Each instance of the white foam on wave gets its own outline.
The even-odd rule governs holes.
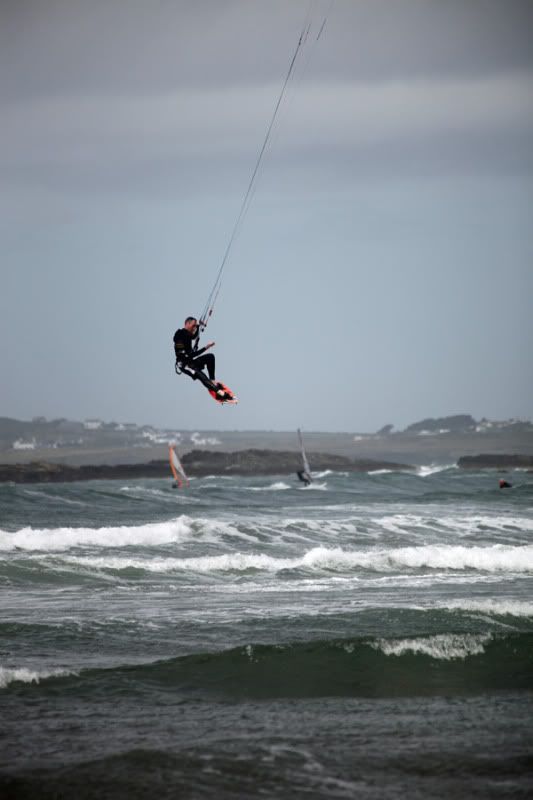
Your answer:
[[[314,478],[319,479],[326,477],[330,475],[333,475],[341,477],[348,477],[349,473],[344,471],[338,471],[330,469],[326,469],[326,470],[314,472],[313,470],[310,475]]]
[[[488,531],[507,532],[511,531],[526,532],[533,532],[533,520],[525,517],[515,517],[499,515],[470,515],[465,516],[455,515],[431,517],[408,513],[399,513],[380,517],[375,519],[376,523],[392,533],[399,533],[412,532],[413,529],[420,528],[428,529],[445,528],[454,532],[468,534]]]
[[[380,639],[369,643],[373,649],[379,650],[388,656],[402,656],[409,653],[416,654],[422,654],[438,660],[463,660],[470,656],[479,655],[485,652],[485,646],[492,638],[492,634],[439,634],[434,636],[399,640]]]
[[[205,573],[228,572],[243,572],[249,570],[269,572],[298,569],[348,571],[359,568],[380,572],[401,571],[407,569],[471,570],[492,573],[498,572],[523,573],[533,572],[533,546],[510,547],[501,545],[487,547],[437,546],[417,546],[387,550],[347,551],[337,548],[315,547],[300,557],[286,558],[273,557],[263,553],[253,554],[236,553],[186,558],[153,558],[147,559],[123,557],[65,557],[62,562],[101,569],[119,570],[132,568],[155,572],[189,571]]]
[[[57,669],[41,671],[36,671],[25,668],[8,668],[0,667],[0,689],[6,688],[10,684],[14,682],[33,683],[38,683],[42,680],[52,677],[71,674],[77,674],[61,669]]]
[[[224,521],[219,519],[197,518],[193,520],[183,515],[180,519],[184,519],[191,523],[193,534],[196,536],[201,535],[203,539],[207,539],[213,542],[220,541],[220,535],[227,536],[231,536],[248,540],[257,541],[256,537],[242,531],[229,522]]]
[[[126,493],[134,495],[146,495],[165,499],[169,498],[169,491],[164,491],[160,489],[152,488],[141,486],[127,486],[127,485],[120,488],[120,491]],[[170,496],[173,497],[177,494],[174,491]],[[169,484],[170,487],[170,481]]]
[[[423,465],[418,467],[416,471],[418,476],[425,477],[447,470],[456,468],[456,464],[438,465],[433,464],[431,465]]]
[[[276,482],[268,486],[264,487],[245,487],[251,491],[279,491],[291,489],[290,485],[280,481],[281,482]]]
[[[517,600],[484,598],[485,599],[463,599],[455,601],[449,601],[439,604],[439,607],[447,610],[457,610],[469,612],[480,612],[485,614],[498,616],[533,617],[533,602],[526,602]]]
[[[305,491],[309,491],[316,490],[323,491],[328,489],[328,485],[326,482],[322,483],[318,483],[314,482],[306,486],[299,487]]]
[[[374,470],[370,470],[367,475],[377,475],[388,474],[396,471],[397,470],[387,469],[378,469]]]
[[[405,567],[415,569],[423,568],[461,570],[470,569],[488,572],[511,572],[520,573],[533,571],[533,545],[514,546],[497,545],[482,547],[469,547],[449,545],[425,545],[398,549],[383,552],[379,560],[393,567]]]
[[[68,528],[42,529],[24,528],[14,532],[0,531],[0,551],[8,552],[16,550],[57,552],[74,548],[91,546],[110,547],[139,546],[156,546],[185,541],[193,535],[192,520],[184,515],[179,518],[166,522],[143,525],[94,528]]]

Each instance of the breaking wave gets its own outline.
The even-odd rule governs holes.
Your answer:
[[[382,651],[386,655],[402,656],[409,653],[426,655],[434,659],[445,660],[459,659],[463,660],[469,656],[485,653],[485,646],[492,638],[491,634],[438,634],[433,636],[394,640],[386,639],[379,639],[371,643],[372,648]]]
[[[56,695],[86,694],[94,692],[141,693],[148,687],[192,697],[205,696],[259,699],[281,697],[293,698],[339,696],[353,697],[408,696],[439,694],[473,694],[496,689],[533,689],[533,633],[513,633],[509,634],[448,634],[423,636],[407,639],[368,638],[313,640],[284,645],[251,644],[217,652],[200,653],[148,663],[107,668],[81,670],[77,673],[31,673],[27,670],[12,670],[4,687],[11,691],[42,691]]]
[[[478,612],[489,615],[500,616],[510,616],[520,618],[526,618],[533,617],[533,602],[529,602],[509,599],[500,599],[485,598],[481,599],[464,599],[453,601],[447,601],[439,605],[440,608],[452,611]]]
[[[18,550],[31,551],[59,552],[74,548],[93,547],[113,548],[124,547],[154,547],[185,542],[201,534],[226,533],[238,533],[237,529],[228,523],[222,521],[207,519],[196,519],[184,515],[168,521],[134,526],[119,526],[95,528],[82,527],[43,529],[27,527],[14,532],[0,530],[0,552],[9,552]]]
[[[491,547],[471,547],[426,545],[421,547],[407,547],[390,550],[346,551],[339,548],[314,547],[299,558],[278,558],[261,553],[255,554],[234,553],[215,556],[201,556],[194,558],[166,558],[146,560],[123,558],[90,557],[81,559],[69,558],[70,562],[81,561],[92,566],[119,569],[130,567],[166,572],[176,570],[190,570],[194,572],[242,572],[248,570],[271,572],[295,569],[346,571],[359,568],[372,571],[385,572],[407,569],[439,569],[460,570],[471,569],[486,572],[533,572],[533,544],[513,548],[495,544]]]
[[[492,573],[533,573],[533,545],[512,547],[500,545],[484,547],[444,546],[428,545],[386,550],[378,549],[347,551],[337,548],[330,549],[323,547],[313,548],[300,557],[280,558],[261,553],[254,554],[238,553],[182,558],[162,557],[140,558],[125,556],[64,556],[61,560],[65,563],[106,570],[121,570],[134,569],[152,572],[165,572],[186,571],[198,573],[213,573],[257,571],[271,573],[290,570],[349,572],[357,569],[378,572],[391,572],[409,569],[433,569],[458,571],[471,570]]]
[[[426,477],[437,473],[442,472],[449,470],[456,469],[458,465],[454,464],[442,465],[437,465],[433,464],[431,465],[423,465],[418,467],[416,471],[418,475],[422,477]]]
[[[26,683],[38,683],[49,678],[74,674],[62,669],[58,669],[38,671],[32,670],[25,668],[5,668],[0,666],[0,690],[9,686],[9,684],[17,682]]]
[[[290,485],[282,481],[276,482],[268,486],[264,487],[247,487],[252,491],[276,491],[287,490],[292,487]]]

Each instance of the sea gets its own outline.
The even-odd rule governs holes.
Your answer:
[[[499,474],[427,465],[411,472],[317,473],[308,488],[294,476],[196,478],[187,489],[173,489],[171,479],[93,481],[63,484],[0,484],[0,794],[1,798],[527,798],[533,791],[533,474],[507,472],[512,489],[498,489]]]

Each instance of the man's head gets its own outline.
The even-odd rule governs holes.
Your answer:
[[[188,331],[192,333],[194,333],[197,328],[198,325],[197,320],[195,317],[190,316],[185,319],[184,326],[184,328]]]

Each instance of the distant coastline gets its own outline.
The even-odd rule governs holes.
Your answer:
[[[89,419],[82,422],[64,419],[47,420],[43,417],[36,417],[29,421],[0,417],[0,465],[17,465],[35,462],[98,469],[104,465],[142,465],[166,460],[170,442],[177,446],[181,454],[196,450],[233,454],[238,451],[263,450],[299,453],[299,446],[296,431],[248,430],[200,430],[162,429],[151,426]],[[453,466],[463,457],[486,453],[505,457],[509,454],[533,455],[533,425],[530,421],[508,420],[499,421],[475,420],[471,415],[456,415],[451,417],[425,418],[401,431],[395,431],[393,424],[387,424],[374,433],[312,431],[304,430],[305,450],[320,454],[321,459],[333,454],[348,458],[348,464],[363,460],[421,466]],[[276,467],[274,471],[291,471],[293,467]],[[142,475],[146,474],[146,467],[142,466]]]
[[[114,464],[84,465],[77,466],[39,461],[10,464],[0,464],[0,482],[31,483],[65,482],[106,479],[171,478],[168,461],[163,458],[145,462]],[[208,475],[230,475],[251,476],[292,474],[301,468],[300,457],[297,452],[262,449],[248,449],[231,452],[193,450],[182,455],[181,459],[187,473],[192,477],[204,477]],[[351,472],[369,472],[381,470],[402,471],[414,471],[416,467],[409,464],[377,459],[352,459],[338,454],[308,453],[314,471],[329,470]],[[457,466],[464,470],[479,469],[505,470],[518,468],[533,471],[533,456],[514,454],[480,454],[475,456],[464,456],[458,459]]]
[[[153,460],[145,463],[88,465],[76,466],[38,461],[25,463],[0,465],[0,482],[31,483],[66,482],[103,479],[172,478],[167,460]],[[301,468],[299,454],[288,451],[250,449],[233,452],[219,452],[194,450],[183,455],[181,459],[187,473],[192,477],[202,477],[210,474],[252,476],[284,474],[294,473]],[[367,459],[354,460],[338,455],[319,453],[308,453],[309,459],[315,471],[331,470],[355,472],[366,472],[376,470],[414,470],[413,465],[387,461]]]

